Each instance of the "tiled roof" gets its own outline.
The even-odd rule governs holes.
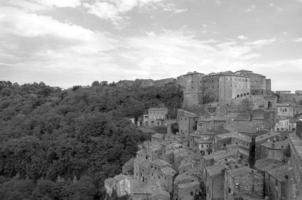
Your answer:
[[[241,167],[243,168],[238,168],[232,169],[228,171],[230,175],[230,176],[234,177],[242,175],[248,175],[246,174],[254,172],[256,171],[248,167]]]
[[[270,132],[265,134],[257,136],[256,138],[256,142],[259,142],[264,141],[271,138],[276,137],[282,135],[280,133],[276,132]]]
[[[239,113],[234,119],[234,121],[250,121],[251,119],[251,117],[249,113],[243,112],[245,113]]]
[[[251,137],[248,136],[237,132],[231,132],[233,133],[229,133],[218,135],[216,136],[221,139],[230,138],[234,138],[248,142],[251,142]]]
[[[291,173],[290,168],[290,166],[288,165],[281,165],[283,166],[279,166],[268,171],[268,175],[269,174],[278,180],[278,181],[283,182],[287,181],[286,175],[288,178]]]
[[[282,149],[286,148],[289,143],[289,141],[287,140],[284,140],[282,141],[273,142],[273,141],[263,143],[262,146],[267,147],[265,148],[276,149]]]
[[[179,183],[178,188],[182,189],[196,187],[194,186],[199,186],[200,183],[197,181],[195,181],[190,183],[180,184]]]
[[[181,174],[176,177],[174,181],[174,185],[175,183],[176,185],[180,183],[182,184],[187,183],[193,182],[197,181],[197,178],[186,173],[182,174]]]
[[[223,173],[223,172],[225,168],[225,166],[223,165],[212,165],[214,166],[210,166],[206,167],[206,170],[209,176],[215,176],[220,174]]]
[[[266,159],[261,159],[256,161],[255,166],[255,168],[261,171],[267,171],[265,172],[272,170],[274,168],[282,165],[282,162],[280,161],[264,158]]]
[[[161,159],[157,159],[153,161],[152,162],[152,163],[157,165],[161,167],[167,166],[171,166],[170,165],[167,161]]]
[[[165,167],[161,169],[162,172],[167,175],[171,175],[172,176],[176,174],[176,172],[173,168],[169,167]]]

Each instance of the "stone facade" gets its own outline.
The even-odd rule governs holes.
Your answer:
[[[196,72],[186,74],[179,77],[177,79],[178,84],[182,86],[184,95],[183,108],[193,108],[202,104],[206,104],[214,102],[217,102],[222,105],[230,105],[234,103],[239,104],[243,99],[248,98],[252,96],[266,96],[272,94],[271,89],[271,80],[260,74],[257,74],[251,71],[245,70],[241,70],[234,73],[230,71],[227,72],[213,73],[206,75]]]
[[[206,200],[223,200],[224,198],[224,192],[225,183],[224,185],[225,166],[223,165],[211,165],[213,166],[206,167],[205,172],[206,170],[206,192],[207,190]]]
[[[204,75],[204,74],[196,72],[191,72],[193,73],[188,73],[184,75],[177,78],[178,83],[183,87],[183,99],[184,97],[183,106],[184,108],[188,108],[200,105],[201,103],[202,105],[202,78]]]
[[[182,136],[187,136],[191,133],[195,131],[197,128],[197,122],[199,117],[194,113],[182,109],[178,109],[177,120],[179,127],[179,134]]]
[[[168,110],[168,109],[164,107],[161,107],[157,108],[149,108],[148,111],[148,120],[149,126],[162,126],[164,125],[166,120],[167,120]]]
[[[293,118],[295,113],[294,108],[295,107],[291,104],[285,103],[281,104],[277,104],[277,117],[280,118]]]
[[[230,105],[233,101],[234,100],[239,101],[250,96],[250,81],[248,77],[230,72],[225,72],[221,73],[215,73],[204,76],[202,81],[203,87],[203,102],[205,103],[218,102],[222,104],[228,104]]]
[[[248,197],[258,199],[262,199],[263,197],[264,179],[263,174],[257,171],[247,167],[243,167],[243,168],[232,169],[226,171],[224,181],[225,181],[224,196],[224,200],[236,200],[240,198],[244,199],[248,199]]]
[[[269,85],[269,80],[267,80],[265,76],[258,74],[255,73],[251,71],[245,70],[241,70],[234,73],[240,75],[241,75],[249,78],[250,82],[251,95],[263,95],[267,93],[267,89],[271,90],[270,89],[270,86],[267,87],[267,82]]]

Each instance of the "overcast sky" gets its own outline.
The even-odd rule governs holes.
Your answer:
[[[156,79],[171,77],[176,77],[189,71],[195,71],[206,73],[231,70],[248,69],[263,74],[272,79],[273,90],[280,90],[288,89],[293,90],[302,89],[302,0],[0,0],[0,80],[8,80],[21,83],[36,82],[42,81],[53,86],[68,87],[74,85],[89,85],[95,80],[117,81],[121,79],[149,78]]]

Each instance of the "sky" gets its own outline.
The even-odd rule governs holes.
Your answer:
[[[94,81],[115,81],[127,79],[146,78],[159,79],[179,76],[190,71],[196,71],[207,74],[213,72],[246,69],[262,74],[272,79],[272,90],[302,90],[302,0],[0,0],[0,80],[7,80],[21,84],[42,81],[48,85],[66,88],[75,85],[89,85]]]

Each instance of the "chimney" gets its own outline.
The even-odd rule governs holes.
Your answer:
[[[296,134],[301,140],[302,138],[302,122],[300,119],[298,122],[297,120],[296,127]]]

